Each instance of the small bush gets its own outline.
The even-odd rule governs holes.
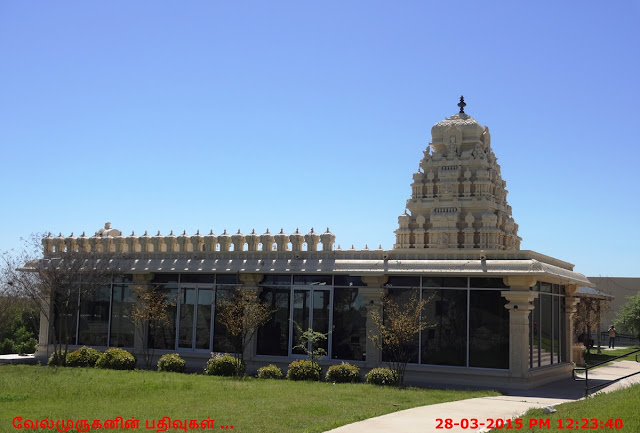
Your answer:
[[[243,376],[245,369],[244,363],[239,362],[238,358],[228,354],[216,354],[208,360],[205,369],[205,374],[217,376]]]
[[[283,379],[283,374],[281,369],[275,365],[271,364],[266,366],[259,368],[257,372],[257,377],[263,379]]]
[[[0,354],[11,354],[15,353],[14,350],[14,344],[13,340],[7,338],[0,343]]]
[[[398,381],[398,376],[397,372],[388,368],[374,368],[367,373],[366,378],[366,383],[378,385],[389,385],[393,386],[397,385]]]
[[[137,361],[133,355],[125,350],[117,348],[110,348],[99,357],[95,364],[96,368],[120,370],[134,370]]]
[[[356,383],[360,381],[359,370],[357,366],[347,363],[343,363],[339,365],[334,365],[330,366],[327,372],[326,377],[326,382],[343,383]]]
[[[94,367],[101,354],[98,350],[84,346],[72,352],[67,354],[66,359],[66,365],[70,367]]]
[[[287,379],[292,380],[308,380],[319,381],[321,377],[321,368],[318,364],[313,362],[309,360],[296,360],[289,364],[289,368],[287,374]]]
[[[61,366],[62,364],[62,360],[67,358],[66,357],[66,352],[64,351],[53,352],[52,354],[49,358],[47,364],[49,366]]]
[[[37,341],[35,338],[31,338],[21,343],[14,347],[18,354],[32,354],[36,352]]]
[[[176,353],[171,354],[166,354],[161,357],[158,362],[157,366],[159,372],[172,372],[183,373],[185,370],[185,361]]]

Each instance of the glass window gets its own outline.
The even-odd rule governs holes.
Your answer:
[[[218,314],[214,314],[214,330],[213,351],[218,352],[235,353],[234,338],[219,318]],[[217,310],[221,302],[230,297],[235,289],[235,286],[218,286],[216,290],[216,297],[215,301]]]
[[[502,278],[476,278],[472,277],[470,280],[470,288],[490,288],[509,289],[508,285],[505,285]]]
[[[465,277],[449,277],[447,278],[443,278],[442,281],[442,287],[450,287],[465,288],[469,287],[467,282],[469,280]]]
[[[109,285],[100,288],[85,296],[81,301],[80,308],[80,315],[78,339],[78,344],[82,345],[97,346],[107,346],[110,309],[111,286]]]
[[[552,315],[553,323],[552,330],[553,334],[552,351],[552,358],[554,363],[559,362],[560,358],[560,325],[559,319],[560,301],[560,297],[556,296],[552,296]],[[559,286],[554,285],[554,289]]]
[[[179,278],[179,274],[155,274],[152,281],[153,284],[178,283]]]
[[[178,334],[179,338],[178,343],[178,347],[191,349],[193,345],[193,335],[194,319],[195,315],[194,310],[196,302],[196,292],[195,288],[182,288],[180,296],[179,313],[180,317],[179,322],[179,330]]]
[[[122,284],[115,284],[113,288],[111,318],[110,347],[134,347],[134,338],[135,328],[131,317],[131,313],[135,302],[135,297],[130,286]]]
[[[202,350],[210,350],[211,325],[213,298],[213,289],[198,287],[197,294],[197,309],[195,331],[195,349]]]
[[[215,282],[215,274],[180,274],[180,282],[183,283],[211,283],[211,284]]]
[[[77,303],[78,296],[76,291],[76,295],[71,295],[71,299],[65,299],[61,294],[56,294],[56,299],[53,310],[54,318],[53,332],[50,338],[52,344],[54,340],[60,343],[76,344],[77,318],[78,318]],[[66,303],[73,306],[72,307],[66,308],[60,307]]]
[[[420,287],[420,277],[402,276],[390,276],[387,282],[384,286],[387,287]]]
[[[334,288],[334,295],[333,320],[333,330],[330,336],[332,343],[332,358],[336,359],[351,360],[365,360],[367,336],[366,328],[367,314],[364,297],[358,293],[358,288]]]
[[[221,284],[229,285],[231,284],[235,285],[236,284],[241,284],[240,280],[239,279],[238,274],[217,274],[216,277],[216,284],[220,285]]]
[[[388,291],[388,296],[402,308],[403,305],[407,305],[410,301],[413,295],[418,295],[418,290],[394,288],[390,288]],[[414,340],[407,346],[409,361],[411,363],[418,363],[419,341],[419,335],[416,335]],[[390,361],[392,354],[386,348],[382,353],[383,361]],[[388,324],[388,315],[386,311],[383,311],[383,322]]]
[[[269,321],[257,331],[257,355],[263,355],[288,356],[289,350],[289,324],[290,302],[290,289],[279,287],[264,287],[260,296],[261,300],[269,305],[271,310],[275,312]]]
[[[310,315],[311,291],[307,290],[295,290],[293,296],[293,315],[292,319],[293,323],[292,334],[293,332],[293,342],[292,346],[296,346],[300,344],[301,333],[305,331],[310,327],[309,325]],[[304,349],[296,348],[291,350],[293,354],[305,354]]]
[[[540,292],[545,293],[552,293],[552,283],[540,282]]]
[[[170,284],[153,286],[154,295],[162,299],[167,303],[166,309],[168,321],[152,321],[149,325],[149,345],[151,348],[172,350],[176,350],[176,326],[178,294],[178,288],[176,283]]]
[[[293,285],[332,285],[332,275],[293,275]]]
[[[331,290],[321,288],[309,289],[305,288],[299,289],[293,291],[293,321],[292,326],[293,342],[292,346],[294,347],[300,344],[301,333],[306,331],[310,328],[315,332],[319,332],[324,334],[329,334],[329,327],[331,308]],[[317,347],[324,349],[329,355],[329,336],[327,335],[327,339],[321,342]],[[305,351],[301,348],[292,349],[292,353],[297,354],[305,354]],[[306,350],[311,350],[310,343]]]
[[[422,332],[421,351],[421,363],[426,364],[466,366],[467,324],[467,290],[439,289],[424,289],[422,298],[429,300],[423,313],[423,319],[429,326]]]
[[[505,307],[508,301],[497,290],[470,290],[469,337],[469,366],[474,367],[496,368],[509,369],[509,312]]]
[[[560,331],[560,343],[559,362],[566,362],[567,344],[566,337],[564,337],[566,334],[566,324],[565,319],[566,315],[565,306],[565,297],[560,297],[559,325]],[[561,289],[564,289],[564,286],[561,286]]]
[[[285,286],[289,287],[291,284],[291,275],[281,275],[275,274],[273,275],[265,275],[261,285],[266,286]]]
[[[358,276],[342,275],[334,275],[334,286],[341,286],[352,287],[350,286],[359,287],[365,287],[368,285],[362,281],[362,277]]]
[[[540,325],[541,321],[540,310],[540,296],[533,301],[533,309],[530,315],[530,329],[531,333],[530,346],[530,354],[531,358],[530,367],[535,368],[540,366],[541,356],[540,348],[541,350]]]

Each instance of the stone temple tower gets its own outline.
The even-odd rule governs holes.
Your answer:
[[[411,199],[407,201],[405,213],[399,216],[399,228],[395,231],[396,237],[395,249],[418,248],[447,249],[519,250],[521,239],[517,236],[518,226],[513,219],[511,208],[507,202],[506,182],[502,179],[497,159],[491,147],[489,129],[464,112],[465,102],[461,96],[458,113],[434,125],[431,131],[432,141],[425,151],[418,170],[413,176]]]

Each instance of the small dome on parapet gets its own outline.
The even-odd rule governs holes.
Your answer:
[[[123,234],[119,230],[111,228],[111,224],[110,222],[106,222],[103,228],[100,229],[96,232],[96,236],[101,237],[111,237],[120,236]]]

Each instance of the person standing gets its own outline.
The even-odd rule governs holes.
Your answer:
[[[608,330],[609,336],[609,348],[615,348],[615,344],[616,332],[615,328],[612,324],[611,326]]]

